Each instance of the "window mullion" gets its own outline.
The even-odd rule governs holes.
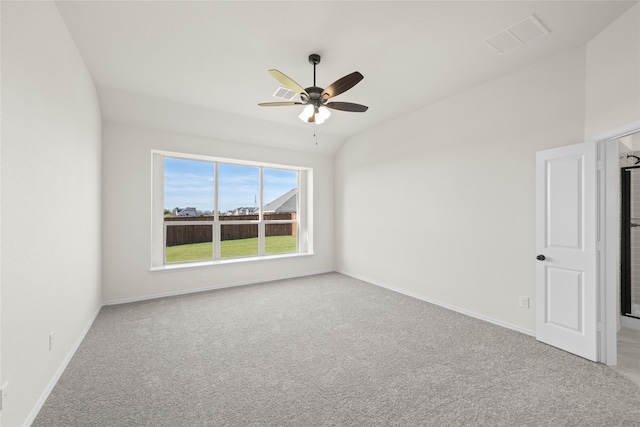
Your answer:
[[[214,260],[217,260],[221,258],[221,227],[220,222],[218,222],[214,221],[213,228],[212,232],[214,237],[212,240],[214,245],[213,251],[214,255]]]
[[[301,235],[300,231],[302,231],[306,234],[306,224],[303,226],[301,226],[301,218],[306,218],[306,214],[305,210],[302,206],[303,197],[305,197],[304,201],[306,202],[306,195],[307,193],[306,188],[307,182],[302,180],[306,178],[306,174],[303,174],[300,170],[297,174],[298,196],[299,196],[296,201],[296,246],[300,252],[301,246]],[[305,246],[304,251],[308,250],[307,240],[305,237]],[[304,188],[306,190],[301,190]]]
[[[213,259],[217,260],[221,258],[221,232],[219,216],[219,202],[218,198],[219,192],[219,163],[214,161],[214,221],[212,231]]]
[[[260,166],[259,171],[259,214],[258,218],[259,222],[258,227],[258,237],[259,251],[259,255],[265,255],[265,233],[264,216],[263,193],[263,184],[264,186],[263,174],[264,168]]]
[[[167,228],[168,226],[166,221],[163,221],[163,264],[166,264],[167,260],[166,255],[166,244],[167,232]]]

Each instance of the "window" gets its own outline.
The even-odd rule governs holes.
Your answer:
[[[152,267],[181,266],[191,263],[209,263],[311,253],[309,221],[310,184],[312,171],[306,168],[250,162],[245,162],[176,153],[153,151],[152,156],[153,176]]]

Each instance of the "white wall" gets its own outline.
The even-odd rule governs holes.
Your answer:
[[[20,426],[31,419],[39,402],[101,305],[100,284],[100,153],[101,125],[96,91],[90,76],[53,2],[2,2],[2,119],[1,174],[2,196],[1,217],[2,331],[1,384],[8,384],[1,417],[4,426]],[[50,331],[55,331],[52,352],[48,347]]]
[[[636,4],[588,43],[586,48],[587,56],[586,81],[586,116],[585,139],[591,139],[598,135],[640,119],[640,5]]]
[[[103,126],[103,297],[105,302],[128,300],[175,293],[297,276],[333,270],[333,158],[319,153],[304,153],[195,136],[161,130],[152,130],[134,126],[105,122]],[[212,266],[192,269],[150,272],[151,256],[151,153],[153,149],[313,168],[314,194],[314,209],[313,216],[315,224],[314,245],[315,254],[311,256]],[[207,282],[200,282],[201,273],[206,273]]]
[[[546,148],[581,142],[584,130],[585,49],[576,49],[437,103],[348,140],[336,157],[336,264],[339,271],[433,301],[528,332],[535,331],[535,261],[534,174],[535,152]],[[519,296],[530,296],[531,309],[519,308]]]

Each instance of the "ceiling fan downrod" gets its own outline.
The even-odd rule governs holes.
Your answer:
[[[312,54],[308,57],[309,61],[313,66],[314,71],[313,86],[316,87],[316,65],[320,63],[321,59],[320,55],[316,54]]]
[[[318,87],[316,81],[316,65],[320,63],[321,59],[320,54],[310,54],[308,59],[309,63],[313,65],[313,86],[304,89],[306,93],[301,94],[302,101],[304,104],[308,104],[313,105],[316,113],[318,112],[319,107],[325,104],[327,100],[322,97],[323,88]]]

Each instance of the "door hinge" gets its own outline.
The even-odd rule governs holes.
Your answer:
[[[5,382],[0,388],[0,411],[2,411],[4,405],[4,401],[6,401],[7,395],[7,388],[9,383],[7,382]]]
[[[605,323],[601,322],[597,322],[597,332],[604,332],[606,327]]]

